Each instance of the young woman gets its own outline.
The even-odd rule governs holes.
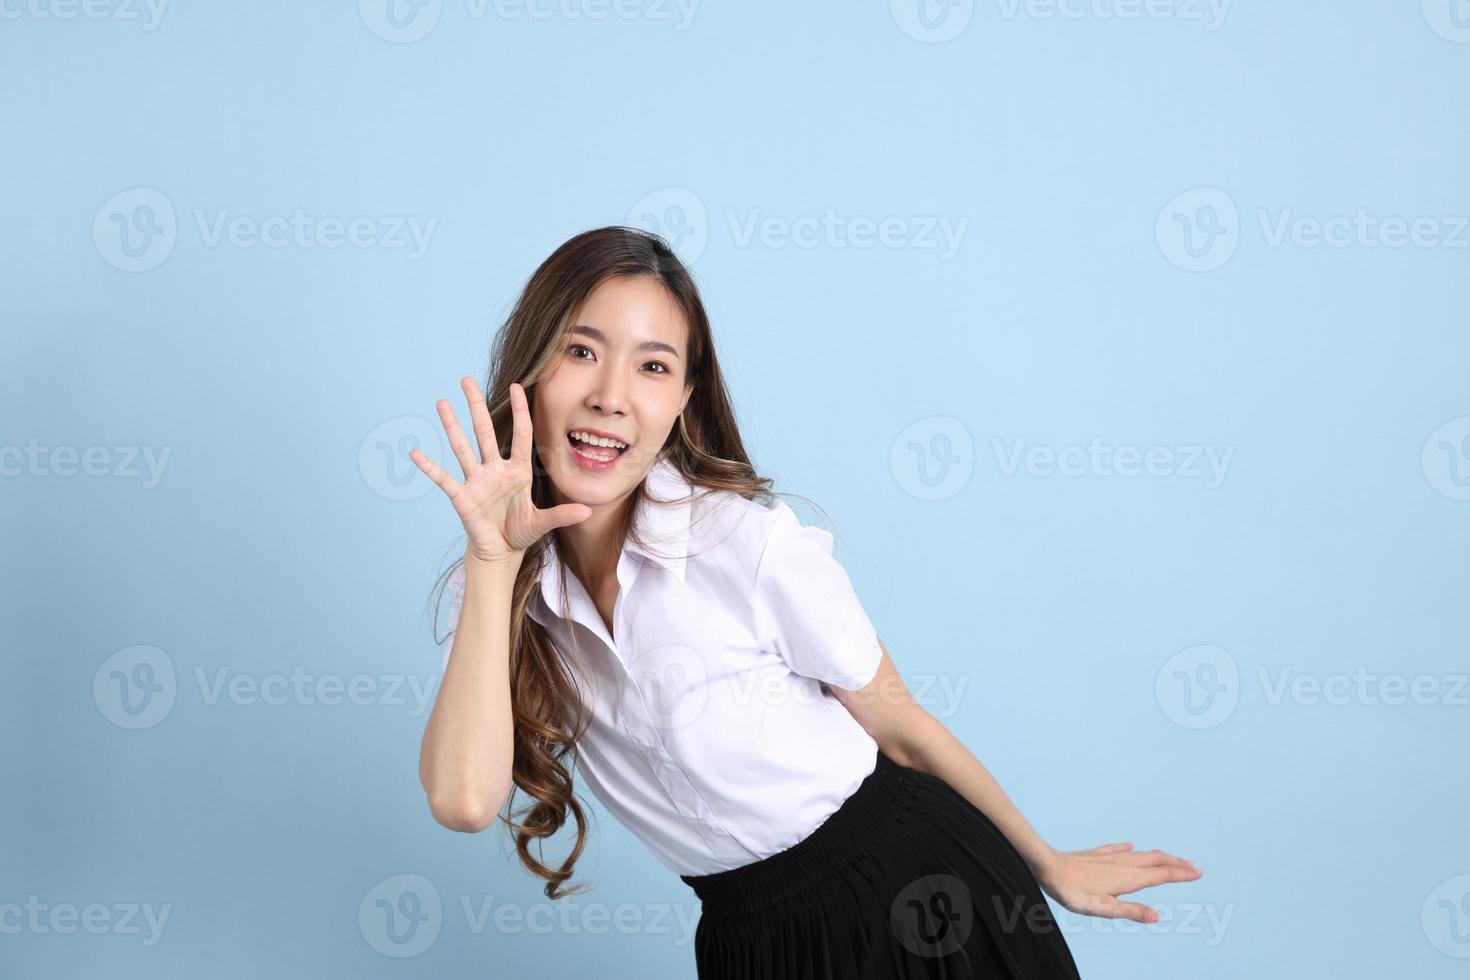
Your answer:
[[[1081,851],[1059,852],[1040,838],[976,757],[911,698],[833,553],[830,533],[801,523],[752,466],[743,448],[701,300],[687,271],[661,239],[633,228],[609,227],[581,233],[558,248],[534,273],[496,340],[487,397],[471,377],[462,379],[478,453],[444,399],[436,406],[464,478],[459,481],[415,449],[409,456],[450,499],[468,534],[466,552],[449,574],[453,642],[422,744],[420,774],[434,818],[450,829],[477,833],[490,825],[517,788],[534,801],[512,827],[520,860],[558,898],[584,845],[587,825],[573,790],[570,760],[608,810],[690,886],[702,903],[694,953],[700,978],[1077,977],[1077,968],[1042,893],[1077,913],[1155,921],[1151,909],[1116,896],[1162,882],[1196,880],[1201,870],[1175,856],[1116,843]],[[562,828],[569,814],[578,828],[569,857],[558,867],[545,866],[529,849]]]

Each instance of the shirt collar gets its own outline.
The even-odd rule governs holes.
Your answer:
[[[661,456],[651,468],[644,481],[643,496],[638,502],[633,525],[642,541],[635,541],[632,532],[624,542],[623,551],[635,553],[667,569],[682,582],[685,578],[691,522],[692,501],[687,499],[694,489],[673,462]],[[540,591],[547,608],[559,616],[562,603],[561,565],[554,540],[546,542],[540,579]]]

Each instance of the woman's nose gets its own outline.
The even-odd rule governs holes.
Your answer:
[[[589,406],[604,412],[621,412],[625,410],[626,390],[626,382],[619,372],[608,371],[601,374],[589,397]]]

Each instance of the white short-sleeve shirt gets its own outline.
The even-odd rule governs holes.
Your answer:
[[[641,546],[630,537],[619,557],[612,637],[581,581],[566,571],[570,620],[561,618],[560,563],[552,546],[529,611],[570,664],[592,719],[574,754],[578,771],[603,805],[674,872],[693,876],[739,867],[783,850],[802,840],[836,810],[875,767],[876,742],[819,682],[847,689],[859,689],[875,676],[883,650],[842,565],[832,555],[832,535],[819,527],[802,525],[784,500],[762,505],[726,491],[698,490],[694,500],[656,504],[692,493],[676,466],[662,458],[650,471],[635,523],[648,540]],[[463,567],[451,579],[450,624],[457,624]]]

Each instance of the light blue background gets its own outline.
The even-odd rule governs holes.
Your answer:
[[[433,402],[486,368],[489,338],[535,264],[576,231],[650,215],[693,262],[757,467],[834,518],[842,557],[901,672],[992,770],[1040,833],[1063,850],[1128,839],[1197,860],[1205,877],[1132,894],[1167,916],[1157,927],[1063,916],[1083,977],[1463,976],[1470,948],[1466,690],[1470,443],[1465,232],[1469,38],[1442,4],[1232,3],[1223,16],[1182,0],[1126,20],[1077,2],[1073,17],[998,1],[951,7],[936,39],[887,4],[700,3],[690,20],[650,0],[603,18],[447,1],[396,33],[373,4],[169,4],[155,24],[142,6],[62,19],[55,0],[11,0],[0,28],[3,317],[4,681],[0,689],[0,903],[109,907],[103,935],[0,919],[0,970],[6,977],[693,976],[693,895],[601,810],[576,878],[597,885],[564,919],[515,860],[505,829],[457,836],[431,821],[415,771],[424,714],[386,679],[436,681],[441,661],[424,601],[463,540],[451,509],[401,458],[415,432],[435,437]],[[397,216],[435,222],[426,248],[209,243],[196,214],[263,220],[295,212],[367,221],[372,240]],[[404,873],[424,877],[443,901],[437,938],[413,958],[384,956],[373,889]],[[1439,245],[1271,243],[1274,221],[1356,215],[1433,219]],[[1016,439],[1031,447],[1170,447],[1167,476],[1004,469]],[[123,728],[109,657],[141,644],[174,673],[172,708],[144,728]],[[1339,703],[1272,691],[1281,675],[1330,683],[1359,669],[1437,686],[1429,704],[1380,704],[1372,684]],[[291,672],[377,685],[361,705],[211,693],[218,677],[256,684]],[[895,219],[889,244],[863,245],[850,229],[806,247],[778,235],[828,211],[845,221]],[[165,198],[175,231],[128,260],[114,223],[159,200]],[[1177,472],[1190,445],[1232,453],[1221,481]],[[157,943],[118,921],[128,902],[169,910]],[[925,245],[930,218],[965,224],[953,255]],[[68,474],[56,448],[96,449],[98,475]],[[169,456],[151,484],[127,447]],[[478,933],[462,902],[493,915]],[[501,905],[548,928],[493,917]]]

